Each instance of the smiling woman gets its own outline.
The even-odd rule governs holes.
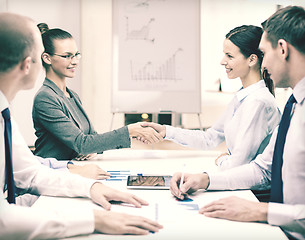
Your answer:
[[[233,29],[226,35],[226,39],[224,40],[223,49],[225,55],[220,63],[225,66],[227,75],[229,79],[240,78],[244,89],[257,81],[257,79],[261,79],[261,77],[257,78],[257,76],[261,76],[261,69],[263,54],[259,47],[260,40],[262,35],[262,28],[256,26],[250,25],[243,25]],[[267,71],[264,70],[262,76],[265,83],[270,92],[274,95],[274,87],[273,82],[270,78]]]
[[[223,48],[224,56],[221,61],[221,65],[225,67],[227,75],[229,79],[240,78],[243,86],[236,94],[219,120],[210,128],[205,131],[182,129],[169,126],[161,126],[151,123],[144,124],[153,127],[160,132],[162,132],[167,140],[172,140],[186,146],[206,150],[214,148],[225,141],[228,151],[219,155],[215,162],[221,170],[227,169],[246,164],[254,160],[257,155],[263,152],[269,141],[272,133],[278,124],[280,119],[280,113],[276,105],[274,97],[268,89],[268,84],[272,88],[272,83],[270,79],[267,82],[262,79],[263,77],[261,72],[262,54],[258,47],[262,34],[262,28],[251,25],[243,25],[233,29],[227,34],[223,44]]]
[[[61,29],[49,29],[47,24],[37,24],[42,34],[42,37],[45,50],[42,55],[43,65],[46,71],[46,78],[42,86],[35,97],[32,115],[37,138],[35,145],[35,154],[42,157],[53,157],[59,160],[66,160],[75,158],[79,156],[88,155],[95,153],[101,153],[105,150],[123,148],[127,148],[131,146],[130,138],[139,136],[145,138],[147,142],[155,142],[161,140],[162,136],[154,130],[150,128],[142,128],[140,123],[131,124],[116,130],[102,134],[98,134],[94,129],[83,107],[80,99],[77,93],[73,91],[66,86],[66,79],[72,79],[75,75],[75,70],[78,66],[81,55],[78,49],[75,41],[71,34]]]

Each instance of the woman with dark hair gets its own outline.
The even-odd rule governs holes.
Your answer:
[[[221,61],[221,65],[225,67],[228,78],[231,79],[240,78],[243,87],[238,91],[233,99],[229,104],[226,111],[216,123],[210,128],[205,131],[197,130],[190,130],[152,123],[145,123],[146,126],[150,126],[154,128],[168,140],[172,140],[180,144],[194,148],[206,150],[213,148],[225,141],[229,152],[220,155],[215,161],[219,168],[223,170],[248,163],[254,159],[259,154],[263,152],[269,141],[273,131],[280,121],[280,113],[276,105],[273,94],[273,84],[271,78],[263,79],[263,77],[268,77],[268,73],[262,74],[261,67],[263,55],[259,49],[259,45],[262,34],[262,28],[250,25],[244,25],[231,30],[226,36],[223,46],[224,57]]]
[[[263,54],[259,48],[258,48],[263,31],[262,28],[250,25],[242,25],[244,26],[237,27],[231,30],[226,36],[226,40],[228,40],[238,47],[242,55],[246,58],[249,58],[252,54],[252,58],[257,58],[257,64],[256,66],[257,70],[261,71],[261,66],[263,58]],[[270,79],[267,71],[263,69],[262,77],[265,82],[266,86],[274,96],[274,85],[272,79]],[[239,76],[242,82],[243,83],[244,77]],[[247,87],[243,84],[243,88]],[[226,65],[222,62],[221,63],[222,65]],[[224,42],[227,43],[227,41]],[[229,75],[228,76],[230,79]]]
[[[95,131],[86,113],[82,106],[81,100],[77,94],[66,86],[66,78],[74,78],[76,68],[79,62],[81,55],[71,34],[61,29],[49,29],[46,23],[37,24],[42,34],[43,43],[45,50],[42,56],[43,65],[46,71],[46,78],[43,85],[35,96],[32,115],[37,138],[35,145],[35,154],[42,157],[53,157],[59,160],[70,159],[89,154],[96,153],[101,153],[106,150],[124,148],[129,148],[131,144],[130,138],[135,137],[140,137],[151,143],[159,141],[163,137],[153,129],[141,127],[141,123],[135,123],[107,133],[99,134]]]

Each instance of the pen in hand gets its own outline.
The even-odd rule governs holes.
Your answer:
[[[180,181],[179,188],[179,198],[181,198],[182,193],[181,189],[184,182],[184,177],[185,167],[185,163],[183,166],[183,169]]]

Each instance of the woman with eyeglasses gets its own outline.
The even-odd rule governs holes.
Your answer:
[[[77,93],[68,88],[66,84],[67,79],[73,78],[81,56],[74,39],[71,34],[61,29],[49,29],[46,23],[37,24],[41,32],[45,50],[42,56],[42,60],[46,73],[46,77],[42,86],[35,96],[32,114],[36,137],[34,154],[45,158],[52,157],[61,160],[90,157],[90,154],[101,153],[106,150],[112,149],[127,148],[131,146],[131,138],[140,136],[146,139],[146,142],[153,143],[161,140],[162,136],[154,130],[150,128],[142,128],[140,123],[131,124],[110,132],[99,134],[95,131],[83,107],[80,99]]]

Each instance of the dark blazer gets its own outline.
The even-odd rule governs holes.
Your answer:
[[[75,99],[75,101],[81,112],[89,122],[89,134],[85,134],[82,129],[78,116],[72,106],[62,91],[58,88],[56,84],[49,79],[45,79],[43,85],[37,93],[34,99],[32,114],[35,131],[37,138],[35,145],[35,155],[43,157],[53,157],[59,160],[68,160],[74,158],[79,154],[100,153],[106,150],[112,149],[127,148],[131,146],[128,130],[126,126],[110,132],[99,134],[95,131],[89,119],[82,106],[79,96],[71,90],[67,89],[71,97]]]

